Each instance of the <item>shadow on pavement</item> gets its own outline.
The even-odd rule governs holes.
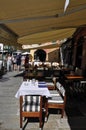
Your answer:
[[[7,77],[2,77],[0,80],[0,82],[5,82],[9,80],[9,78]]]
[[[84,97],[80,99],[81,98],[77,98],[81,96],[79,95],[78,95],[78,97],[73,98],[75,97],[73,97],[68,100],[67,99],[66,110],[66,114],[68,118],[68,122],[71,129],[72,130],[86,130],[86,97],[82,96]]]

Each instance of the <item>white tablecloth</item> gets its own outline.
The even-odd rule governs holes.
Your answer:
[[[33,84],[30,80],[30,82],[24,81],[21,85],[15,96],[17,98],[18,98],[22,95],[34,95],[32,94],[36,95],[40,95],[48,97],[50,97],[50,93],[47,87],[45,85],[44,87],[42,83],[42,87],[38,87],[38,82],[33,82]]]

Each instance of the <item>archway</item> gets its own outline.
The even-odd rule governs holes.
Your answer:
[[[44,62],[46,59],[46,52],[44,50],[40,49],[39,49],[35,51],[34,54],[34,59],[36,60],[40,60],[38,61]]]

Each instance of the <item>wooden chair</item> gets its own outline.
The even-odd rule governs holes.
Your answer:
[[[39,127],[41,130],[43,126],[42,115],[42,111],[43,113],[42,108],[43,105],[42,102],[43,99],[42,98],[44,97],[40,96],[35,95],[37,96],[33,95],[26,95],[24,96],[20,96],[20,129],[23,130],[25,127],[25,123],[23,123],[23,119],[32,118],[30,117],[37,118],[35,117],[39,118]]]
[[[56,88],[56,78],[54,77],[50,77],[52,78],[45,79],[45,81],[49,90],[55,90]]]
[[[51,96],[48,100],[48,108],[50,108],[61,109],[62,113],[61,111],[61,117],[63,118],[65,108],[66,98],[65,91],[62,85],[58,87],[57,85],[57,90],[52,91],[54,90],[50,91],[51,95]]]
[[[47,85],[49,90],[55,90],[55,85],[52,81],[50,82],[46,82]]]

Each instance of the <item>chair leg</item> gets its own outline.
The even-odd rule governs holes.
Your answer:
[[[22,123],[23,119],[22,114],[22,97],[20,97],[20,129],[22,130]]]
[[[48,99],[46,99],[45,102],[45,111],[46,109],[45,113],[46,111],[45,116],[45,122],[47,122],[48,114]]]
[[[22,130],[22,122],[20,122],[20,129]]]
[[[20,113],[20,129],[22,130],[22,115]]]
[[[39,128],[42,128],[43,126],[42,115],[40,115],[39,122]]]
[[[63,119],[64,113],[64,109],[62,109],[61,119],[62,117]]]

